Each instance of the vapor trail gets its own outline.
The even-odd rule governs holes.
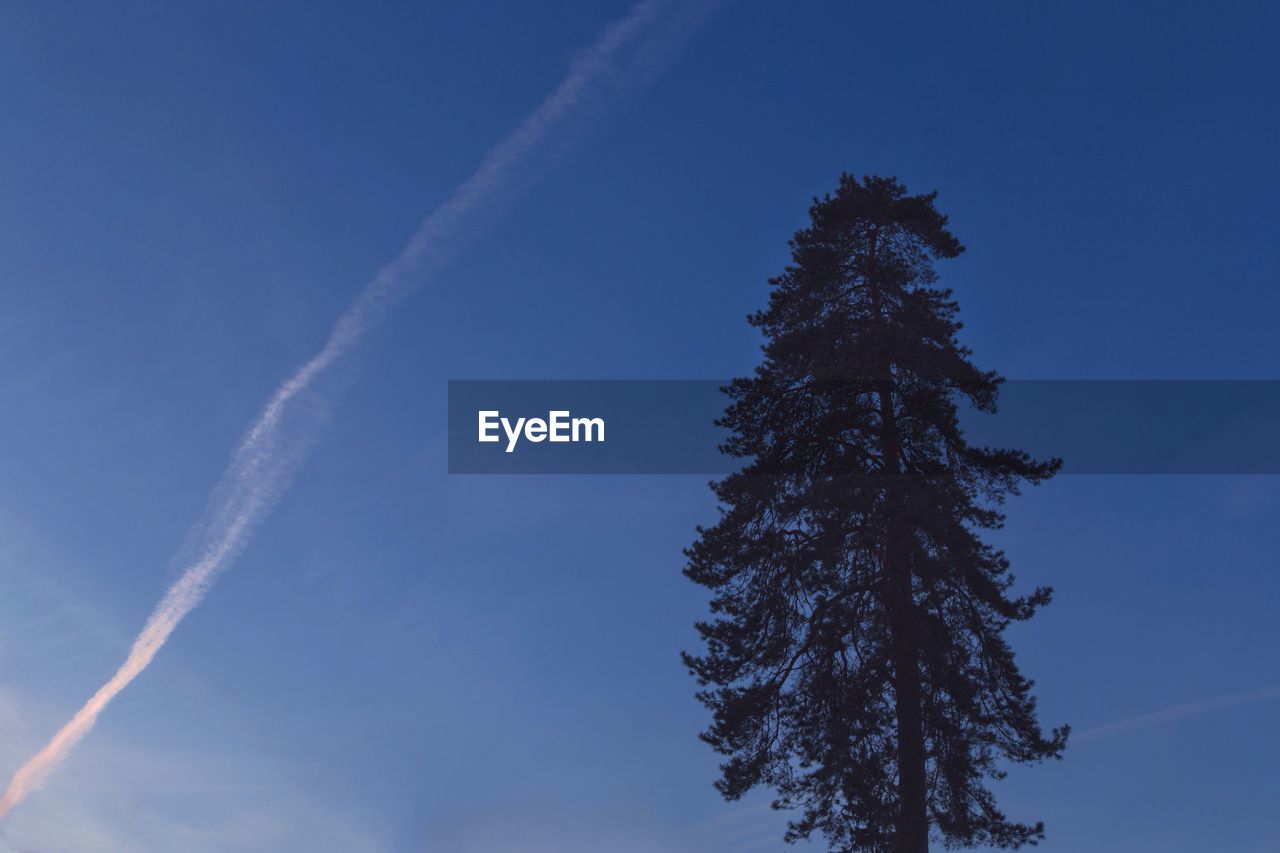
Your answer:
[[[676,43],[710,11],[711,2],[674,4],[660,0],[642,0],[575,59],[563,80],[521,124],[487,153],[477,170],[422,222],[399,255],[379,271],[338,319],[322,349],[279,386],[235,450],[193,540],[194,557],[155,608],[119,669],[45,746],[16,771],[0,801],[0,821],[46,778],[93,726],[102,710],[148,666],[182,619],[199,603],[220,572],[244,549],[252,533],[278,499],[301,460],[327,405],[326,395],[313,388],[314,383],[351,350],[424,275],[446,261],[478,227],[477,219],[521,191],[540,148],[546,148],[549,133],[583,113],[587,107],[601,107],[606,95],[616,96],[648,81]]]
[[[1147,714],[1089,729],[1071,738],[1078,742],[1088,742],[1131,730],[1217,710],[1265,701],[1280,699],[1280,685],[1252,691],[1225,695],[1182,704]]]

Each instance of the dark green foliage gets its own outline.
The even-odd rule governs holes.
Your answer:
[[[814,202],[810,224],[791,241],[793,262],[773,284],[768,308],[749,318],[765,335],[764,359],[751,378],[734,380],[723,424],[733,431],[725,450],[751,461],[715,486],[722,517],[687,550],[686,576],[712,590],[712,620],[698,625],[706,653],[684,656],[714,717],[703,738],[727,758],[717,787],[730,800],[761,784],[775,789],[779,807],[800,809],[786,836],[790,841],[822,832],[834,850],[925,852],[930,834],[952,847],[983,843],[1015,848],[1043,837],[1042,825],[1011,822],[998,809],[984,782],[1001,777],[1000,760],[1027,763],[1061,755],[1068,729],[1041,733],[1034,699],[1001,633],[1013,621],[1027,619],[1051,598],[1047,587],[1014,597],[1007,560],[978,535],[1003,523],[999,505],[1023,483],[1037,483],[1055,473],[1059,462],[1036,462],[1020,451],[968,446],[957,425],[957,399],[994,412],[1001,377],[975,368],[958,340],[957,306],[949,290],[936,288],[933,262],[964,250],[934,207],[935,194],[910,196],[895,179],[843,176],[836,194]]]

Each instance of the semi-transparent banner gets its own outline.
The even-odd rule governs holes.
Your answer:
[[[1001,387],[997,414],[976,412],[957,394],[961,429],[970,444],[1022,449],[1039,458],[1059,457],[1066,474],[1280,474],[1280,380],[1008,380]],[[452,474],[726,474],[750,461],[728,456],[719,450],[728,433],[714,424],[729,403],[724,380],[457,380],[448,382],[448,466]]]

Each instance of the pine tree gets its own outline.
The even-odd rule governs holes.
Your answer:
[[[957,337],[961,326],[951,291],[937,287],[933,262],[964,251],[933,204],[937,194],[911,195],[893,178],[843,176],[835,194],[813,201],[810,225],[791,240],[792,263],[773,281],[768,307],[748,319],[765,334],[764,359],[751,378],[733,380],[722,425],[732,431],[724,450],[745,460],[741,470],[714,484],[721,518],[687,550],[686,576],[712,590],[712,619],[697,625],[706,653],[683,657],[702,687],[698,697],[714,714],[704,739],[726,758],[716,787],[731,800],[760,784],[775,789],[775,807],[800,810],[785,834],[791,843],[820,830],[834,850],[927,852],[931,833],[949,846],[1035,844],[1044,825],[1013,822],[1001,813],[985,781],[1003,777],[1002,762],[1032,763],[1062,754],[1069,730],[1065,725],[1046,736],[1039,727],[1031,682],[1021,674],[1002,632],[1050,601],[1049,587],[1014,597],[1008,560],[979,535],[1002,525],[1004,498],[1053,475],[1060,463],[1035,461],[1022,451],[969,446],[958,427],[957,402],[993,413],[1002,377],[976,368]]]

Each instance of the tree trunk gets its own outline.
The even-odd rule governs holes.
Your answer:
[[[898,818],[896,847],[897,853],[928,853],[928,822],[926,802],[926,762],[921,703],[921,686],[914,647],[907,626],[911,604],[909,569],[898,567],[893,583],[897,588],[893,610],[897,611],[892,624],[894,650],[894,681],[896,708],[900,813]]]
[[[880,417],[882,465],[885,475],[885,496],[887,528],[883,567],[885,608],[892,646],[898,755],[899,814],[896,827],[895,853],[928,853],[928,831],[926,759],[923,726],[921,686],[914,641],[912,612],[914,608],[911,565],[900,534],[901,527],[906,521],[901,510],[899,488],[901,443],[896,421],[891,363],[883,362],[877,366],[884,376],[877,390]],[[879,319],[887,322],[876,276],[878,233],[871,234],[866,280],[874,311]]]
[[[896,427],[892,420],[892,403],[886,393],[881,391],[882,416],[888,416],[885,447],[889,458],[886,501],[889,516],[883,569],[885,580],[884,602],[892,647],[898,756],[899,811],[895,848],[898,853],[928,853],[928,834],[926,758],[922,714],[922,692],[915,645],[912,616],[914,607],[911,565],[900,533],[901,517],[895,481],[899,475]]]

